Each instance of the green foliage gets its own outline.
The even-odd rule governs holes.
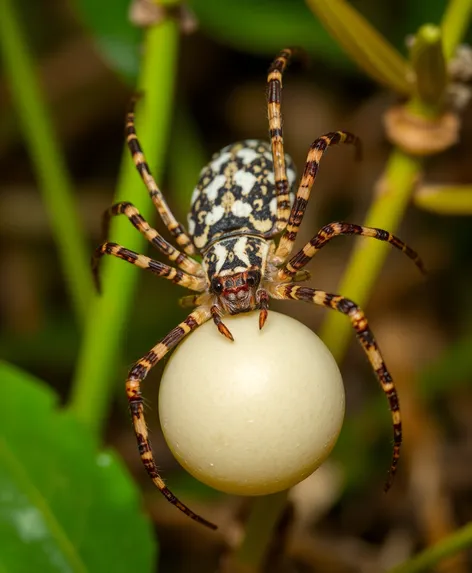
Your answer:
[[[0,386],[3,397],[8,397],[0,421],[0,528],[2,568],[12,573],[29,571],[46,572],[72,572],[76,573],[112,571],[116,573],[134,571],[151,571],[155,560],[155,548],[151,525],[142,513],[136,488],[119,459],[111,452],[98,452],[92,436],[82,427],[72,415],[58,409],[56,395],[44,383],[5,363],[0,363]]]
[[[141,31],[130,23],[128,16],[130,1],[126,0],[102,0],[98,3],[94,0],[75,0],[77,11],[92,34],[92,38],[105,61],[128,81],[133,84],[138,74],[140,58],[140,49],[143,35]]]
[[[211,36],[230,46],[252,52],[272,55],[280,50],[282,46],[300,46],[309,53],[328,62],[346,66],[349,61],[319,22],[313,19],[308,8],[303,0],[244,0],[233,2],[217,0],[190,0],[189,5],[193,10],[202,29]]]

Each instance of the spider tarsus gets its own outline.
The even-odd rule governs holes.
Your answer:
[[[383,488],[385,493],[388,493],[392,485],[393,479],[393,477],[391,473],[389,473],[389,474]]]
[[[234,341],[234,338],[229,330],[223,322],[219,322],[217,325],[219,332],[223,335],[228,339],[232,341]]]
[[[259,318],[259,329],[261,330],[265,324],[268,316],[268,312],[267,309],[263,309],[260,311]]]

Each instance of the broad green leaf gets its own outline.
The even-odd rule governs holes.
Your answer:
[[[239,0],[234,2],[215,0],[189,0],[188,5],[196,17],[200,31],[227,45],[240,49],[272,56],[285,47],[293,45],[300,46],[312,54],[333,64],[346,67],[351,65],[348,59],[338,45],[311,15],[303,0]],[[130,0],[74,0],[78,13],[91,34],[101,54],[108,63],[128,80],[134,80],[138,72],[139,56],[142,50],[142,32],[129,22],[128,15]]]
[[[239,0],[235,2],[216,0],[189,0],[189,6],[194,12],[201,30],[225,44],[236,48],[271,56],[288,46],[298,46],[315,56],[336,65],[350,66],[349,61],[338,45],[311,14],[303,0]]]
[[[107,61],[112,68],[133,84],[137,76],[139,67],[142,31],[130,23],[128,15],[130,0],[75,0],[77,11],[82,20],[91,33],[94,41],[103,58]]]
[[[0,361],[0,388],[4,399],[0,427],[0,570],[12,573],[105,573],[150,572],[154,567],[155,551],[151,525],[141,511],[137,491],[122,464],[112,452],[98,452],[90,436],[71,415],[57,408],[57,398],[52,390],[29,375],[6,363]]]

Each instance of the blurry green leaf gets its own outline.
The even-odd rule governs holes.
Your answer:
[[[3,397],[8,397],[0,419],[0,511],[1,569],[11,573],[98,572],[127,573],[131,571],[148,572],[152,570],[155,558],[151,526],[140,510],[138,497],[132,482],[117,458],[110,452],[98,453],[90,436],[71,415],[55,408],[57,400],[52,390],[22,371],[0,361],[0,386]]]
[[[130,23],[128,15],[130,0],[74,0],[78,13],[91,33],[96,45],[105,61],[128,81],[134,82],[137,76],[139,67],[142,31]]]
[[[349,65],[349,61],[337,44],[314,18],[302,0],[239,0],[235,2],[216,0],[189,0],[188,4],[196,16],[201,30],[225,44],[236,48],[267,55],[274,55],[283,48],[289,46],[299,46],[311,54],[335,64],[345,66]]]
[[[444,54],[447,61],[453,58],[458,44],[465,41],[464,38],[467,32],[472,14],[472,0],[450,0],[445,10],[441,24],[443,36]]]
[[[410,68],[407,62],[374,27],[344,0],[306,0],[308,5],[330,33],[339,43],[353,60],[373,78],[380,83],[403,95],[409,95],[412,87],[408,80]]]

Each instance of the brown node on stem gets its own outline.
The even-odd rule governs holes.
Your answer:
[[[387,111],[384,117],[384,121],[387,137],[391,142],[409,154],[417,156],[426,156],[436,154],[444,151],[453,145],[458,141],[460,122],[457,114],[447,111],[437,118],[425,118],[413,114],[403,106],[394,106]]]
[[[166,6],[157,4],[152,0],[132,0],[129,10],[128,16],[131,23],[138,27],[148,27],[160,24],[165,19],[169,17],[176,19],[179,24],[180,30],[185,34],[191,34],[197,29],[198,25],[196,18],[192,11],[187,7],[181,4]]]

